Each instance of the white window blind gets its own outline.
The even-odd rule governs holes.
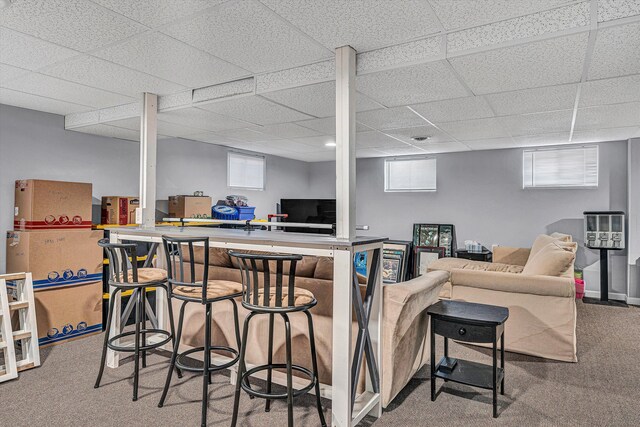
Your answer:
[[[524,150],[523,155],[523,188],[598,187],[598,146],[583,147],[536,150]]]
[[[264,190],[265,172],[265,158],[262,156],[247,155],[233,152],[228,152],[227,184],[229,187],[247,189],[260,190]]]
[[[385,192],[400,192],[423,191],[436,191],[436,158],[408,158],[406,159],[385,159]]]

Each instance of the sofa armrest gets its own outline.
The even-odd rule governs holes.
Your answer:
[[[575,298],[575,284],[573,279],[564,277],[559,277],[536,275],[527,275],[512,273],[460,270],[453,270],[451,275],[452,291],[452,297],[455,298],[455,286],[463,286],[479,288],[504,292],[572,298]]]
[[[492,262],[496,263],[500,263],[514,265],[525,266],[530,254],[530,248],[521,248],[502,246],[494,246],[492,249],[493,254],[492,258]]]

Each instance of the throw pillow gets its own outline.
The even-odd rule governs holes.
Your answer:
[[[575,253],[577,250],[577,243],[569,241],[562,241],[555,237],[547,235],[542,234],[537,237],[532,245],[528,259],[527,263],[543,248],[550,243],[557,243],[563,248],[570,250]]]
[[[526,275],[540,275],[560,277],[565,276],[572,273],[575,254],[571,249],[561,246],[561,242],[551,242],[539,250],[534,256],[529,258],[521,274]]]

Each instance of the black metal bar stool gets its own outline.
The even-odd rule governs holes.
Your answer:
[[[157,328],[146,328],[146,289],[152,287],[163,289],[169,294],[166,271],[158,268],[137,268],[137,261],[136,244],[119,244],[111,243],[106,239],[102,239],[97,243],[106,251],[109,262],[108,274],[109,274],[108,282],[110,286],[115,288],[110,296],[108,314],[99,373],[94,388],[98,388],[104,371],[107,349],[122,352],[133,352],[135,360],[133,394],[133,401],[138,400],[138,390],[140,359],[141,354],[144,368],[146,365],[146,352],[153,349],[158,348],[172,341],[175,347],[172,308],[169,306],[170,331]],[[119,293],[128,290],[133,290],[131,298],[135,300],[135,331],[120,332],[109,338],[115,305],[115,296]],[[134,339],[133,346],[120,345],[120,340],[133,335]],[[156,334],[164,337],[157,342],[147,342],[148,334]]]
[[[230,251],[230,255],[237,258],[241,267],[243,292],[242,306],[250,312],[245,321],[237,377],[232,426],[236,426],[238,415],[241,389],[252,396],[266,399],[265,411],[269,412],[271,399],[286,399],[288,406],[288,426],[293,427],[293,398],[306,393],[315,387],[317,408],[322,427],[326,427],[320,396],[320,392],[312,315],[309,311],[318,303],[311,291],[295,287],[296,263],[303,258],[299,255],[256,254],[242,253]],[[247,370],[245,363],[249,325],[252,318],[260,314],[269,314],[269,340],[268,363]],[[292,364],[291,324],[287,313],[304,312],[308,321],[310,347],[313,371],[301,366]],[[286,340],[286,364],[273,364],[273,339],[274,317],[277,313],[284,319]],[[287,393],[271,393],[273,369],[286,369],[287,381]],[[267,391],[263,392],[252,389],[247,380],[252,374],[267,370]],[[309,384],[298,390],[293,389],[293,370],[301,373],[309,378]],[[271,283],[270,261],[275,262],[275,284]],[[287,285],[283,285],[285,261],[289,263]],[[259,275],[262,275],[263,287],[259,286]],[[262,262],[262,271],[256,266]]]
[[[237,363],[239,358],[240,336],[237,305],[234,299],[242,296],[242,284],[224,280],[208,280],[209,250],[209,237],[181,238],[163,236],[163,242],[167,260],[167,264],[169,288],[169,307],[173,298],[183,301],[180,310],[176,340],[163,392],[158,406],[163,407],[170,384],[173,369],[177,366],[180,370],[192,372],[202,372],[203,378],[201,425],[206,426],[208,399],[208,387],[211,382],[211,373],[228,368]],[[235,332],[238,350],[225,346],[211,345],[212,304],[221,301],[230,301],[233,305],[235,325]],[[191,349],[182,353],[178,352],[179,345],[182,333],[185,307],[188,302],[196,302],[205,306],[205,329],[204,346]],[[202,274],[202,280],[197,280],[196,264],[194,254],[194,246],[204,246],[204,268]],[[233,355],[231,360],[220,365],[212,365],[211,360],[211,351],[218,351],[227,352]],[[202,367],[195,367],[186,363],[184,359],[197,352],[203,352],[203,362]],[[189,259],[185,260],[185,250],[189,255]]]

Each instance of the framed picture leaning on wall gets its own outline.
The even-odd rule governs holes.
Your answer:
[[[441,258],[445,256],[445,248],[441,247],[420,246],[416,246],[415,248],[414,261],[414,277],[417,277],[421,275],[426,274],[428,269],[429,265]]]

